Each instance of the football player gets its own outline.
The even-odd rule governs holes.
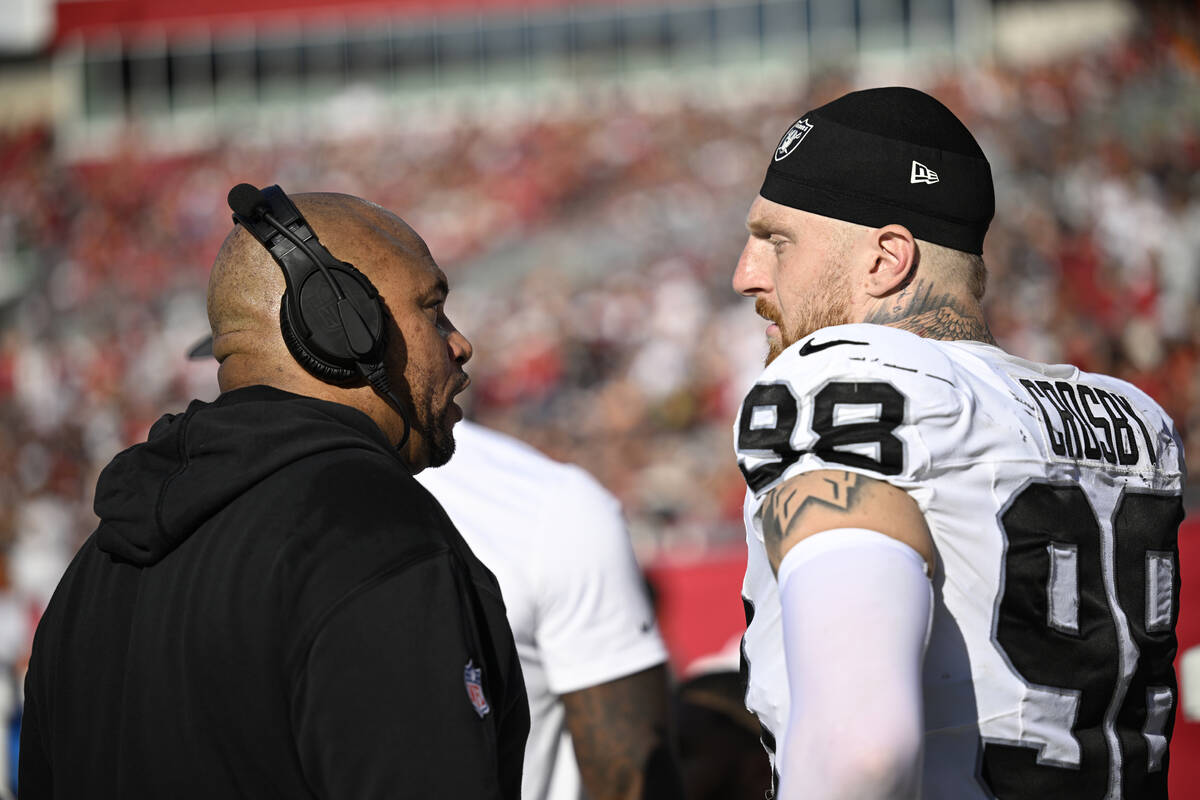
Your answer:
[[[499,582],[516,643],[529,699],[531,722],[525,756],[521,800],[611,800],[647,797],[672,800],[683,797],[678,767],[669,742],[667,653],[636,561],[618,500],[581,467],[557,462],[517,439],[465,420],[455,427],[456,453],[446,466],[420,473],[418,480],[437,498],[475,554],[490,567]]]
[[[749,558],[743,593],[750,624],[742,644],[748,707],[758,715],[781,798],[1164,798],[1177,689],[1173,666],[1178,590],[1177,528],[1182,518],[1183,453],[1173,423],[1150,397],[1126,382],[1066,365],[1028,362],[996,346],[980,308],[986,277],[981,252],[995,202],[989,163],[968,129],[939,101],[914,89],[882,88],[851,93],[803,115],[782,137],[746,219],[749,236],[732,281],[768,321],[768,365],[744,400],[735,427],[737,458],[749,488],[745,505]]]

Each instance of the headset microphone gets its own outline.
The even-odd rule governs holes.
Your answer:
[[[280,306],[281,334],[292,356],[314,376],[334,384],[347,385],[364,378],[400,414],[405,430],[397,448],[403,447],[409,437],[410,424],[399,401],[391,391],[383,362],[386,339],[386,311],[376,289],[367,277],[350,264],[336,259],[320,242],[310,225],[284,191],[276,185],[260,189],[244,182],[232,188],[227,198],[235,223],[241,225],[266,247],[283,271],[286,287]]]
[[[242,183],[233,187],[228,193],[227,202],[236,215],[249,219],[255,219],[268,209],[267,198],[261,190],[248,183]]]

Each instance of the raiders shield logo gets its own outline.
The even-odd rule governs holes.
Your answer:
[[[813,127],[806,117],[797,121],[785,132],[776,149],[773,161],[779,161],[788,156],[800,143]]]
[[[481,719],[491,710],[484,694],[481,680],[482,670],[473,666],[473,659],[467,662],[464,669],[464,681],[468,697],[477,714]]]

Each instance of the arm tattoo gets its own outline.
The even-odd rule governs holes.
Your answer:
[[[907,285],[895,296],[867,315],[865,322],[896,327],[928,338],[946,340],[974,340],[992,344],[996,344],[986,324],[979,315],[965,308],[960,300],[954,295],[946,293],[935,295],[929,281],[917,280],[914,284]]]
[[[829,473],[832,477],[823,477],[820,487],[812,487],[810,482],[805,482],[800,489],[791,482],[784,483],[770,492],[763,505],[762,528],[766,548],[771,561],[776,568],[782,556],[783,545],[795,524],[801,517],[803,511],[811,505],[818,505],[842,511],[852,510],[861,499],[860,489],[866,482],[859,474],[847,471],[839,473]]]
[[[584,787],[590,800],[635,800],[643,797],[682,800],[682,788],[667,729],[668,723],[667,676],[665,666],[660,665],[626,677],[563,695],[566,722],[571,735]]]

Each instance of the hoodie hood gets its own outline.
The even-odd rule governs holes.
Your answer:
[[[97,484],[94,509],[101,521],[96,540],[101,551],[138,566],[149,566],[161,560],[227,504],[271,474],[295,462],[319,453],[349,448],[377,451],[402,463],[381,430],[366,414],[347,406],[297,395],[260,385],[227,392],[211,403],[193,401],[184,413],[164,416],[153,425],[147,440],[118,454],[102,471]]]

